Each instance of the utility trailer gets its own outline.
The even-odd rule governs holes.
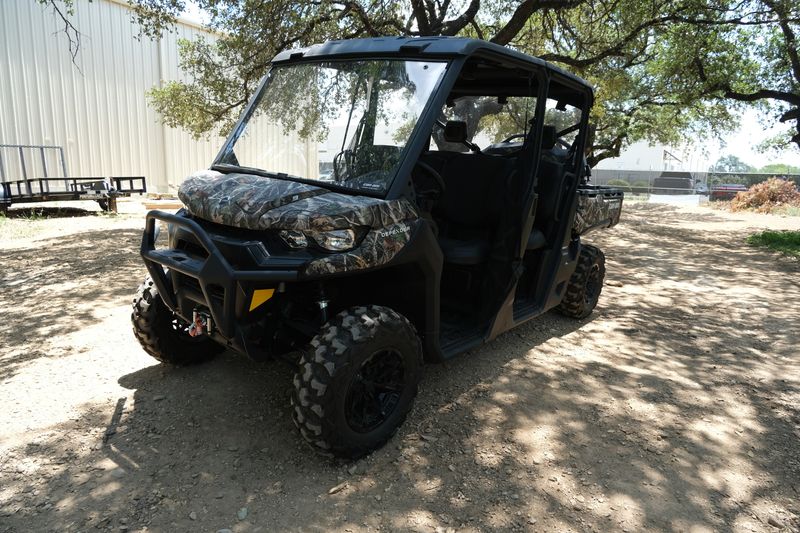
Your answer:
[[[96,201],[104,211],[117,212],[116,201],[118,197],[147,192],[145,176],[77,177],[68,176],[63,150],[61,146],[0,144],[0,211],[4,212],[14,203],[78,200],[87,200]],[[11,173],[6,167],[8,149],[15,155],[16,171],[21,178],[9,179],[7,175]],[[48,170],[48,161],[52,161],[55,155],[61,171],[61,176],[51,176]],[[37,156],[35,161],[26,158],[26,152],[33,151]],[[41,177],[32,177],[28,174],[41,172]]]

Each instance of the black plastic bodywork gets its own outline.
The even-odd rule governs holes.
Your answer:
[[[444,264],[442,250],[430,222],[422,217],[412,224],[410,239],[395,257],[378,267],[321,275],[310,274],[303,268],[316,256],[314,251],[285,251],[265,233],[219,226],[186,213],[172,214],[150,212],[140,251],[166,305],[184,320],[191,321],[193,308],[207,308],[215,326],[212,335],[220,342],[256,358],[274,356],[295,346],[294,341],[275,329],[291,329],[300,338],[310,338],[332,312],[363,303],[387,305],[408,317],[420,332],[428,361],[439,361],[467,350],[559,304],[580,252],[580,237],[572,227],[582,180],[576,171],[566,176],[552,220],[544,233],[534,227],[539,197],[538,168],[543,152],[538,140],[542,130],[547,97],[567,102],[585,112],[574,144],[577,155],[583,152],[587,129],[586,117],[594,99],[592,89],[585,81],[539,59],[483,41],[457,38],[381,38],[333,42],[279,54],[273,61],[274,66],[307,61],[373,57],[448,59],[448,69],[417,123],[385,199],[415,198],[410,175],[430,140],[430,133],[447,98],[472,94],[468,83],[455,86],[466,63],[476,58],[518,73],[519,82],[495,86],[489,96],[534,95],[538,106],[531,124],[531,138],[526,140],[515,163],[515,177],[504,219],[505,235],[492,252],[486,268],[496,276],[498,290],[486,295],[482,306],[487,318],[472,330],[459,332],[443,342],[441,287]],[[277,296],[253,314],[246,307],[255,289],[274,288]],[[170,248],[156,248],[156,224],[159,220],[170,225]],[[252,110],[252,104],[234,128],[240,131]],[[539,242],[532,251],[530,242]],[[519,285],[525,275],[525,288]]]

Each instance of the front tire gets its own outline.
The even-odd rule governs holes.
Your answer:
[[[557,309],[560,313],[568,317],[580,319],[588,317],[597,305],[602,289],[605,272],[605,258],[602,250],[590,245],[583,245],[579,254],[577,266],[568,283],[565,295]]]
[[[386,307],[372,305],[357,307],[341,312],[325,325],[302,356],[298,371],[294,377],[294,391],[292,397],[293,419],[304,439],[319,453],[354,459],[382,447],[404,421],[414,402],[423,366],[422,347],[415,328],[405,317]]]
[[[196,364],[209,360],[225,349],[208,337],[191,337],[188,333],[188,324],[174,315],[162,300],[152,279],[148,276],[138,289],[133,301],[133,308],[131,317],[134,335],[146,352],[160,362],[180,366]]]

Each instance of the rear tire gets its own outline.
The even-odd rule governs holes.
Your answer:
[[[422,347],[415,328],[405,317],[386,307],[372,305],[357,307],[341,312],[328,322],[313,339],[301,359],[298,371],[294,377],[294,391],[292,397],[293,419],[304,439],[319,453],[354,459],[369,453],[384,445],[404,421],[414,402],[423,366]]]
[[[601,293],[605,274],[605,258],[602,250],[590,245],[582,245],[576,268],[568,283],[565,295],[557,309],[560,313],[568,317],[581,319],[589,316],[597,304]]]
[[[196,364],[207,361],[223,351],[224,347],[207,337],[192,338],[187,331],[189,325],[174,315],[162,300],[152,279],[148,276],[138,290],[133,300],[133,309],[131,317],[134,334],[144,350],[160,362],[180,366]]]

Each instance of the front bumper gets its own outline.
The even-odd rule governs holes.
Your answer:
[[[141,255],[159,293],[167,307],[187,322],[191,322],[193,311],[199,306],[207,308],[217,333],[234,347],[247,352],[246,338],[236,317],[250,300],[255,289],[298,280],[299,270],[266,267],[260,270],[243,270],[235,268],[224,256],[216,242],[198,223],[191,219],[159,211],[152,211],[147,214],[141,247]],[[176,248],[156,249],[156,224],[159,220],[189,234],[205,252],[203,258]]]

